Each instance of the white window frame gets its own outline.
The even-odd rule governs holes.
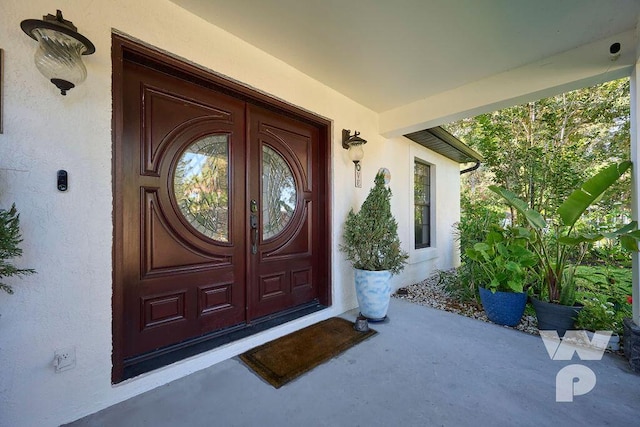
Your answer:
[[[410,242],[409,263],[417,263],[433,259],[438,257],[437,244],[437,217],[436,213],[437,199],[437,167],[435,157],[431,151],[418,145],[412,144],[410,149],[409,164],[409,171],[410,169],[408,188],[410,189],[409,206],[409,228],[407,241]],[[430,166],[430,247],[415,249],[415,208],[414,185],[414,169],[416,161],[426,164]]]

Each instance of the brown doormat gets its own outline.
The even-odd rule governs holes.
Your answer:
[[[373,335],[378,333],[370,328],[367,332],[359,332],[353,329],[353,323],[345,319],[334,317],[305,328],[250,350],[239,356],[241,360],[268,382],[278,388],[326,361]]]

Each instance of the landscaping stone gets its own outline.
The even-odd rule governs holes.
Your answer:
[[[438,274],[434,274],[423,281],[415,284],[398,289],[392,296],[392,297],[409,301],[421,305],[451,312],[469,317],[486,322],[491,323],[480,304],[472,303],[461,303],[452,298],[440,282]],[[535,316],[524,314],[520,323],[513,328],[534,335],[539,335],[537,325],[537,320]],[[505,326],[507,329],[512,327]]]
[[[391,297],[404,300],[417,304],[450,312],[486,322],[492,323],[487,317],[481,305],[476,303],[461,303],[450,296],[439,279],[439,274],[434,274],[423,281],[412,285],[400,288]],[[632,369],[640,374],[640,327],[636,325],[629,319],[625,319],[624,326],[624,346],[617,351],[609,349],[605,351],[621,356],[626,354]],[[515,329],[533,335],[539,335],[537,320],[535,315],[524,314],[519,324],[514,327],[502,326],[506,328]],[[587,344],[569,340],[577,345]]]

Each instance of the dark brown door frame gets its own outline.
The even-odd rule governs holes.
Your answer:
[[[120,267],[123,262],[121,248],[117,246],[123,243],[122,229],[123,217],[120,207],[122,202],[122,189],[116,171],[122,170],[123,159],[120,148],[123,143],[123,101],[122,97],[123,65],[125,60],[149,67],[159,71],[178,76],[185,79],[256,105],[313,125],[318,129],[320,137],[318,165],[325,173],[319,185],[319,191],[324,207],[321,222],[322,233],[315,233],[314,237],[323,238],[319,243],[319,248],[321,272],[318,277],[319,283],[319,303],[325,306],[331,305],[331,211],[330,165],[331,147],[330,141],[331,122],[328,120],[247,87],[241,84],[156,49],[131,40],[119,34],[112,33],[112,135],[113,219],[113,276],[112,321],[113,346],[112,359],[112,382],[116,383],[124,380],[124,362],[122,353],[124,324],[124,294]]]

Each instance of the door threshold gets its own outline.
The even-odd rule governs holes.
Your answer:
[[[125,360],[123,376],[119,382],[126,380],[210,350],[286,323],[324,309],[328,307],[315,301],[257,319],[248,324],[243,323],[177,344]]]

